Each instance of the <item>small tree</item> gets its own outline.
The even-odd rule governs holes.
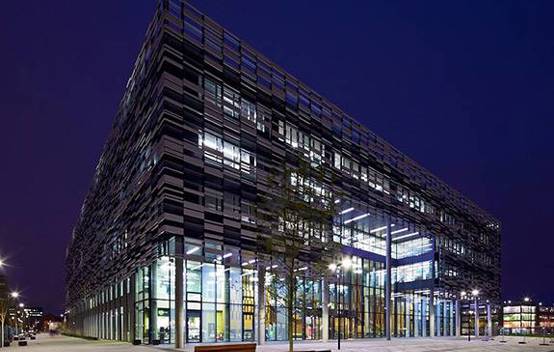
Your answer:
[[[326,271],[329,263],[333,260],[340,247],[332,241],[332,227],[337,195],[325,180],[324,167],[313,168],[301,161],[297,167],[284,164],[279,173],[273,174],[267,179],[268,191],[259,201],[258,212],[262,225],[258,241],[263,251],[271,259],[269,282],[265,289],[284,303],[288,317],[287,323],[289,351],[293,351],[294,310],[296,298],[298,275],[311,276],[314,280],[321,279]]]

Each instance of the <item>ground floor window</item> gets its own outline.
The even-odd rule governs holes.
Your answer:
[[[265,340],[270,341],[282,341],[288,338],[287,324],[288,320],[286,305],[282,298],[287,296],[283,288],[273,290],[260,286],[254,259],[235,265],[231,265],[216,261],[211,263],[200,260],[184,260],[184,328],[183,335],[187,343],[201,343],[256,341],[259,291],[264,290],[265,318]],[[328,302],[327,324],[329,338],[357,338],[382,337],[385,333],[384,289],[381,278],[384,268],[382,263],[354,257],[356,268],[343,276],[327,282],[298,276],[293,313],[293,338],[297,340],[317,340],[323,337],[323,295],[325,292]],[[146,342],[157,340],[161,343],[175,343],[175,273],[173,261],[170,257],[162,257],[149,266],[140,270],[137,275],[136,336]],[[430,290],[395,292],[392,305],[391,329],[393,336],[429,336],[431,332],[431,315],[434,320],[435,334],[442,336],[452,335],[454,328],[454,302],[436,297],[433,315],[430,310]]]

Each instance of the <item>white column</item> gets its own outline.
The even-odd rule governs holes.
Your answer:
[[[442,309],[443,315],[443,320],[442,318],[443,324],[443,331],[442,335],[444,336],[448,336],[449,335],[447,332],[449,318],[448,305],[449,304],[447,300],[443,300]]]
[[[132,344],[136,338],[137,340],[136,331],[136,313],[135,309],[136,289],[136,275],[134,272],[130,277],[130,286],[129,303],[128,307],[129,315],[130,339]]]
[[[461,336],[461,314],[462,316],[461,309],[461,305],[459,300],[456,300],[455,307],[455,321],[456,336]]]
[[[438,302],[435,303],[435,308],[436,306],[435,313],[435,317],[436,321],[435,328],[435,336],[441,336],[441,323],[442,325],[441,316],[442,304],[442,300],[438,299]]]
[[[474,328],[475,332],[475,336],[478,337],[479,335],[479,306],[477,298],[475,298],[474,301],[474,312],[475,326]]]
[[[405,304],[406,317],[405,321],[406,327],[405,333],[406,337],[410,337],[411,333],[410,322],[411,324],[411,302],[410,298],[407,298]]]
[[[491,308],[490,303],[487,303],[486,307],[487,319],[487,335],[491,338],[493,334],[492,323]]]
[[[421,310],[421,323],[422,321],[421,327],[422,331],[421,332],[421,336],[423,337],[427,336],[427,299],[426,297],[422,297],[421,303],[422,301]]]
[[[429,336],[432,337],[436,336],[435,331],[435,326],[436,320],[435,315],[436,317],[436,311],[434,299],[434,293],[432,289],[431,288],[431,293],[429,299],[429,322],[430,332]]]
[[[265,269],[263,265],[259,267],[258,274],[258,295],[257,326],[257,342],[259,346],[265,344],[265,318],[266,306],[265,283]]]
[[[327,342],[329,338],[329,297],[328,280],[322,278],[322,309],[321,334],[323,342]],[[365,322],[368,323],[370,322]]]
[[[420,335],[419,329],[419,325],[421,321],[421,312],[419,306],[420,308],[421,298],[419,297],[413,302],[414,310],[414,336],[417,337]]]
[[[157,304],[158,302],[156,298],[157,296],[157,287],[156,283],[158,282],[157,267],[155,260],[150,266],[150,273],[149,286],[150,292],[149,299],[150,303],[149,320],[149,334],[148,338],[149,344],[153,344],[153,340],[157,340],[159,338],[158,333],[158,324],[157,316],[158,308]]]
[[[179,257],[175,257],[175,347],[179,349],[184,347],[184,325],[183,321],[184,313],[184,268],[182,254],[178,253]],[[181,244],[182,247],[182,241]]]
[[[448,318],[448,322],[450,327],[450,336],[454,336],[454,302],[449,300],[448,305],[450,308],[450,313]]]
[[[385,293],[385,331],[386,339],[389,340],[391,339],[391,313],[392,279],[392,272],[391,268],[392,264],[392,256],[391,252],[392,242],[391,225],[390,216],[388,216],[387,219],[386,250],[386,270]]]

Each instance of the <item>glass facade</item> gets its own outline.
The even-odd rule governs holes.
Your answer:
[[[155,344],[236,342],[241,341],[280,341],[288,339],[288,322],[293,322],[293,338],[299,340],[378,337],[385,336],[386,306],[390,306],[392,336],[458,335],[462,318],[457,309],[461,291],[479,287],[484,298],[498,299],[500,288],[500,235],[497,221],[338,108],[182,0],[160,1],[120,105],[113,132],[99,161],[94,178],[69,245],[67,258],[68,278],[67,303],[74,333],[82,335]],[[278,269],[261,249],[258,236],[266,236],[258,200],[272,197],[268,174],[285,172],[284,165],[297,168],[301,161],[312,172],[324,175],[317,181],[291,173],[291,184],[312,194],[335,196],[336,216],[319,229],[303,228],[303,233],[319,231],[322,239],[340,244],[337,262],[348,259],[352,264],[343,270],[314,273],[308,262],[298,269],[292,314],[287,313],[286,290],[279,284]],[[386,299],[387,280],[392,286],[390,300]],[[388,281],[386,264],[389,256],[391,275]],[[282,221],[283,229],[291,222]]]
[[[332,339],[340,338],[358,338],[381,337],[385,335],[385,239],[389,231],[392,238],[391,254],[392,258],[392,335],[400,337],[429,336],[434,325],[434,335],[451,336],[455,334],[455,298],[435,287],[435,236],[424,228],[366,207],[362,212],[351,202],[345,203],[335,221],[334,240],[343,244],[342,259],[347,258],[351,263],[349,269],[337,274],[313,276],[303,275],[308,266],[298,269],[297,284],[293,313],[293,338],[297,340],[320,340],[325,335]],[[183,253],[184,276],[182,280],[184,287],[184,342],[193,343],[256,341],[261,332],[265,341],[282,341],[288,338],[287,324],[289,319],[285,302],[286,290],[279,282],[277,266],[263,260],[263,253],[255,253],[228,246],[216,241],[201,241],[185,238]],[[152,339],[165,343],[175,343],[175,289],[174,248],[172,251],[139,270],[136,275],[136,337],[145,341]],[[260,333],[257,320],[262,318],[264,323]],[[175,241],[171,240],[162,248],[175,246]]]
[[[513,306],[503,306],[503,326],[507,331],[508,333],[517,334],[534,334],[537,326],[536,305],[515,305]]]

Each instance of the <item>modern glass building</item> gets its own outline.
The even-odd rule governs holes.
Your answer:
[[[321,340],[342,338],[364,338],[386,336],[390,316],[390,335],[398,337],[460,335],[462,322],[463,290],[479,289],[479,306],[498,303],[500,290],[500,229],[498,221],[337,107],[206,16],[181,0],[164,0],[159,3],[128,83],[67,251],[67,325],[75,334],[116,340],[171,344],[246,341],[264,342],[287,339],[287,320],[293,319],[295,340]],[[281,296],[266,288],[276,268],[257,243],[260,233],[257,199],[267,191],[267,176],[280,170],[283,164],[297,165],[300,159],[327,176],[323,184],[308,183],[319,190],[341,195],[329,239],[342,244],[340,259],[352,264],[338,276],[314,273],[308,264],[298,270],[298,285],[293,317],[288,315]]]
[[[554,333],[554,306],[545,305],[541,302],[535,302],[529,298],[525,298],[520,301],[505,301],[503,307],[503,312],[502,325],[504,334],[527,335],[535,335],[550,334]]]

